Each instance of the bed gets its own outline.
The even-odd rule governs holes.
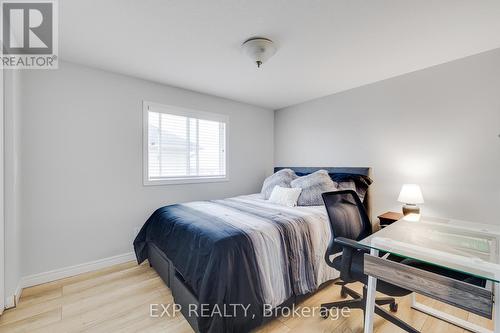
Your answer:
[[[143,226],[134,242],[134,247],[139,264],[147,259],[171,290],[176,304],[180,305],[181,312],[196,332],[247,332],[272,318],[273,311],[268,310],[289,305],[317,290],[321,285],[338,277],[339,273],[325,265],[324,256],[330,237],[330,230],[325,210],[323,206],[290,207],[280,206],[263,199],[259,194],[255,194],[219,200],[204,201],[166,206],[156,210]],[[299,175],[305,175],[321,169],[327,170],[333,180],[369,178],[370,168],[292,168]],[[368,212],[371,210],[369,187],[363,201]],[[284,167],[276,167],[275,172]]]

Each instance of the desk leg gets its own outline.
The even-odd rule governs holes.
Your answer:
[[[444,312],[421,303],[417,302],[416,299],[415,293],[412,293],[411,298],[411,308],[412,308],[421,312],[452,324],[459,327],[464,328],[468,331],[475,333],[494,333],[494,332],[483,327],[472,323],[468,321],[463,319]]]
[[[500,283],[495,283],[494,281],[494,310],[493,308],[494,314],[493,313],[494,320],[494,332],[496,333],[500,333]]]
[[[364,327],[364,333],[373,333],[373,323],[375,312],[375,306],[376,288],[377,278],[370,276],[368,278],[368,282],[366,298],[365,312]],[[379,251],[371,248],[370,255],[374,256],[378,256]]]

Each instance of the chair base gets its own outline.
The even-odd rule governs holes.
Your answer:
[[[348,296],[352,297],[352,299],[328,303],[321,304],[321,315],[323,318],[327,318],[329,314],[329,310],[333,308],[343,308],[345,307],[353,309],[361,309],[365,313],[366,303],[366,296],[367,290],[365,285],[363,288],[363,295],[361,295],[355,291],[347,287],[342,282],[341,295],[344,298]],[[375,299],[375,313],[402,329],[411,333],[419,333],[419,331],[395,316],[380,306],[389,305],[391,312],[397,312],[398,306],[395,298],[391,297],[381,297]]]

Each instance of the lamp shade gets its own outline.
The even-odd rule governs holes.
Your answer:
[[[423,204],[424,202],[423,196],[419,185],[415,184],[404,184],[399,195],[398,200],[399,202],[409,204]]]

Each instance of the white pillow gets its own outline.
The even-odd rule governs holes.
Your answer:
[[[297,205],[297,201],[299,197],[302,190],[301,188],[286,188],[276,185],[273,189],[269,199],[270,202],[290,207],[294,207]]]

